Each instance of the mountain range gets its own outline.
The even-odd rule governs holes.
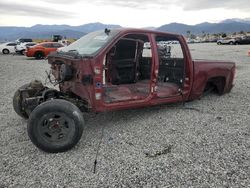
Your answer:
[[[172,23],[161,26],[156,30],[172,32],[186,35],[188,30],[190,33],[198,35],[204,33],[211,33],[209,34],[218,33],[231,33],[243,31],[246,32],[250,32],[250,19],[238,19],[234,18],[236,19],[228,19],[218,23],[212,23],[206,22],[194,25],[189,25],[177,23]]]
[[[68,38],[79,38],[87,33],[94,31],[103,29],[108,28],[112,29],[113,28],[118,28],[122,27],[118,25],[103,24],[98,22],[96,23],[91,23],[77,26],[63,25],[44,25],[38,24],[31,27],[14,27],[16,26],[10,27],[0,26],[0,40],[15,40],[19,38],[29,38],[44,39],[48,39],[52,37],[52,35],[60,35],[64,36]]]
[[[111,29],[123,27],[119,25],[115,25],[105,24],[97,22],[98,23],[91,23],[77,26],[63,25],[43,25],[39,24],[31,27],[18,27],[0,26],[0,41],[7,40],[14,40],[18,38],[33,38],[46,39],[50,38],[54,34],[58,34],[64,36],[68,38],[79,38],[87,33],[94,31],[109,28]],[[250,31],[250,18],[244,19],[232,18],[234,19],[230,19],[224,20],[218,23],[210,23],[206,22],[194,25],[189,25],[178,23],[172,23],[161,26],[157,28],[153,27],[147,27],[147,29],[153,29],[161,31],[177,33],[185,35],[189,32],[193,34],[212,33],[222,33],[220,32],[229,33],[238,32],[242,31],[246,32]]]

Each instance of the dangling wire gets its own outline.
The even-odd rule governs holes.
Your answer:
[[[56,79],[52,80],[51,75],[52,75],[52,71],[51,70],[48,72],[49,71],[45,71],[45,72],[47,76],[45,80],[45,85],[49,83],[50,83],[54,86],[58,85],[59,84],[63,82],[61,81],[57,81]]]
[[[104,127],[106,126],[102,125],[102,130],[100,139],[98,144],[95,158],[93,172],[95,175],[96,171],[97,163],[97,159],[99,155],[100,146],[102,142],[104,134]],[[106,119],[106,113],[105,115],[105,121]]]

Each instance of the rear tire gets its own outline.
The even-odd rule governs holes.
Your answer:
[[[45,57],[44,53],[39,51],[37,52],[36,52],[34,56],[35,56],[36,59],[41,59]]]
[[[9,54],[11,52],[7,49],[3,49],[2,52],[4,54]]]
[[[27,129],[28,127],[28,134],[32,142],[40,149],[46,152],[53,153],[63,152],[68,150],[72,148],[77,144],[81,137],[83,132],[84,120],[81,112],[78,107],[71,103],[65,100],[57,99],[53,99],[55,100],[50,100],[43,103],[36,107],[32,112],[29,119]]]

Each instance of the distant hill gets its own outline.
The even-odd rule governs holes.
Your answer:
[[[19,38],[25,37],[32,38],[47,39],[52,37],[52,35],[57,34],[64,36],[68,38],[79,38],[87,33],[94,31],[103,29],[108,28],[118,28],[122,27],[118,25],[103,24],[98,22],[96,23],[91,23],[78,26],[62,25],[40,25],[42,24],[35,25],[31,27],[6,27],[0,26],[0,41],[9,40],[15,40]]]
[[[25,38],[42,39],[49,39],[53,36],[52,35],[56,34],[60,35],[65,36],[68,38],[79,38],[84,35],[87,34],[82,32],[71,30],[63,30],[45,31],[47,30],[41,31],[33,31],[28,29],[22,30],[15,32],[9,32],[2,34],[2,31],[0,27],[0,40],[15,40],[19,38]]]
[[[164,25],[156,29],[160,31],[161,31],[177,33],[186,35],[188,30],[189,31],[193,34],[202,34],[203,32],[208,33],[222,33],[220,32],[230,33],[243,31],[248,32],[250,31],[250,21],[238,19],[232,19],[230,20],[226,20],[219,23],[211,23],[205,22],[200,24],[194,25],[189,25],[177,23],[172,23]]]
[[[6,27],[0,26],[0,41],[11,40],[15,40],[22,37],[34,38],[45,39],[51,38],[52,34],[59,34],[68,38],[79,38],[87,33],[94,31],[103,29],[108,28],[119,28],[122,26],[118,25],[104,24],[97,22],[95,23],[91,23],[77,26],[63,25],[43,25],[39,24],[31,27]],[[177,33],[185,35],[187,34],[187,31],[189,31],[193,34],[212,33],[222,33],[220,32],[230,33],[243,31],[247,32],[250,31],[250,18],[244,19],[240,19],[235,18],[229,19],[223,21],[219,23],[210,23],[206,22],[195,25],[189,25],[178,23],[172,23],[161,26],[157,28],[153,27],[146,27],[144,28],[155,30]]]
[[[237,22],[250,24],[250,18],[241,19],[237,18],[233,18],[231,19],[227,19],[220,22],[222,23],[226,23]]]

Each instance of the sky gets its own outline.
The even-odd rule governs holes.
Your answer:
[[[162,25],[174,22],[182,23],[192,25],[204,22],[211,22],[215,23],[230,18],[250,18],[250,7],[249,0],[195,0],[111,0],[7,0],[0,0],[0,26],[32,26],[36,24],[65,24],[75,26],[95,22],[100,22],[106,24],[118,24],[124,27],[158,27]]]

